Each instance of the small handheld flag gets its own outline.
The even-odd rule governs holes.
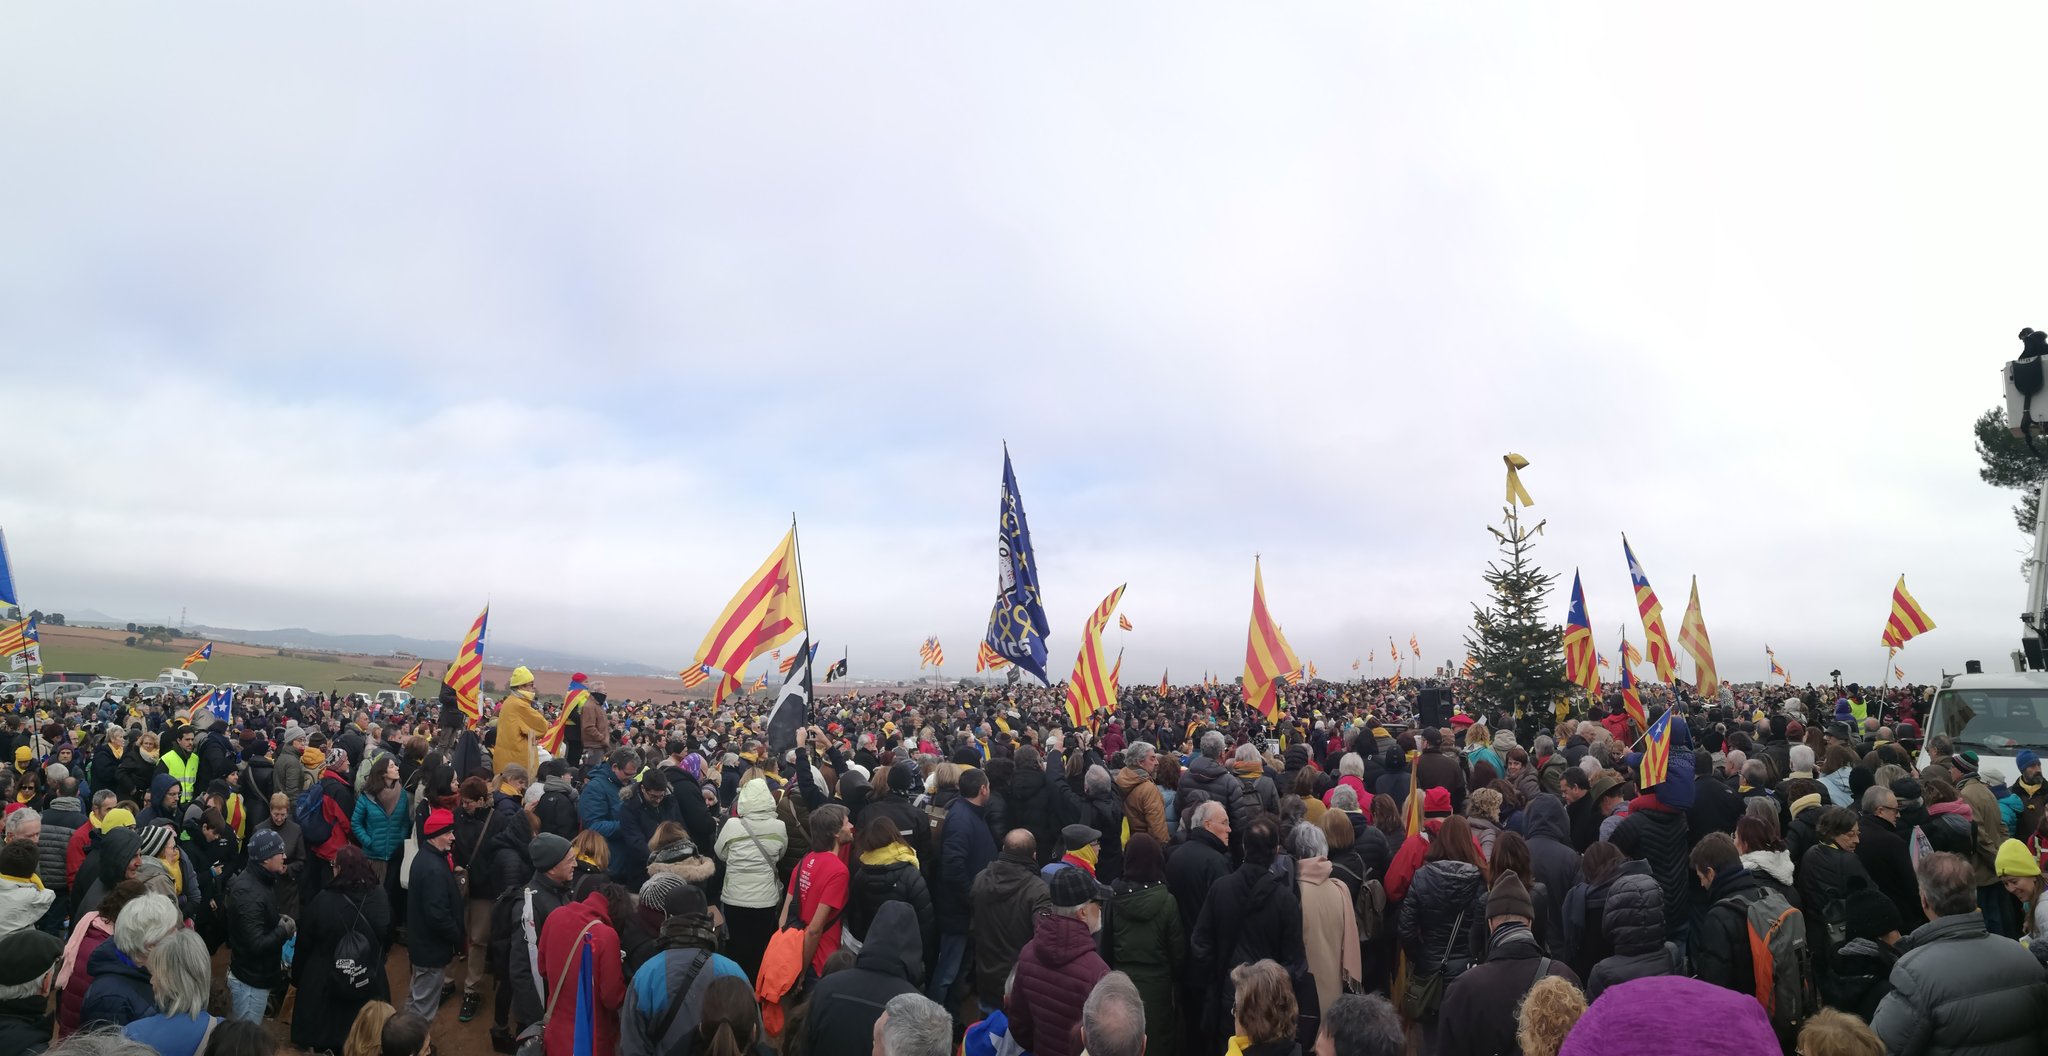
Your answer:
[[[1663,783],[1668,778],[1672,735],[1673,710],[1667,709],[1649,728],[1645,738],[1640,773],[1640,787],[1647,789]]]

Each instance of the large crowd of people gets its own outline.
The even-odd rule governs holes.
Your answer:
[[[820,696],[794,747],[770,747],[761,699],[628,701],[593,692],[564,722],[557,754],[540,746],[555,717],[522,667],[478,722],[445,699],[385,710],[338,694],[239,698],[226,721],[178,702],[9,703],[0,741],[0,1053],[217,1056],[290,1052],[407,1056],[448,1048],[458,1029],[502,1052],[636,1056],[1303,1056],[1799,1052],[1808,1055],[2048,1052],[2048,918],[2041,823],[2048,804],[2039,758],[2022,749],[2010,784],[1988,777],[1980,756],[1918,729],[1925,688],[1725,687],[1707,698],[1650,686],[1651,717],[1675,710],[1666,774],[1646,785],[1641,730],[1616,700],[1581,701],[1570,718],[1498,710],[1464,680],[1313,682],[1285,687],[1273,720],[1249,713],[1233,684],[1123,690],[1115,712],[1069,723],[1059,687],[966,686]]]

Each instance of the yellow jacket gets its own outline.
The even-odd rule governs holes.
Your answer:
[[[502,773],[506,767],[515,764],[523,766],[530,776],[537,767],[537,739],[548,730],[549,723],[533,703],[534,695],[523,688],[507,696],[501,704],[496,723],[496,737],[493,753],[493,768],[495,773]]]

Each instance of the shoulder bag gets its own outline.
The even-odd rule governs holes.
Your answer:
[[[517,1039],[516,1056],[544,1056],[544,1033],[561,994],[565,990],[569,974],[577,964],[583,941],[598,922],[594,920],[582,928],[570,947],[555,988],[551,990],[541,1018],[521,1032]]]
[[[1462,910],[1458,915],[1446,943],[1443,960],[1436,971],[1426,973],[1416,972],[1411,975],[1403,995],[1401,1008],[1403,1015],[1413,1022],[1431,1022],[1435,1020],[1445,987],[1444,968],[1456,943],[1465,914]]]

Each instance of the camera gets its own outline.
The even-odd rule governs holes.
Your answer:
[[[2005,364],[2003,370],[2008,426],[2014,435],[2024,435],[2030,427],[2048,426],[2048,399],[2041,400],[2041,408],[2032,405],[2048,383],[2048,332],[2025,328],[2018,335],[2024,346],[2020,357]]]

